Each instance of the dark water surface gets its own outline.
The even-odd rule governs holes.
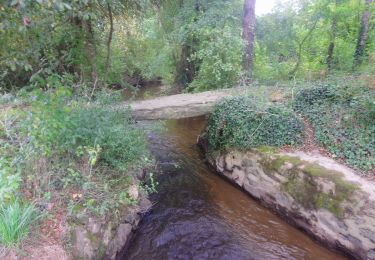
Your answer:
[[[158,193],[153,195],[151,199],[155,204],[151,213],[144,217],[127,253],[122,259],[265,259],[344,259],[342,256],[328,250],[313,241],[303,233],[288,224],[241,191],[220,177],[205,164],[196,143],[197,137],[205,125],[205,117],[166,121],[167,132],[159,134],[151,134],[150,139],[152,150],[158,161],[163,172],[158,178]]]

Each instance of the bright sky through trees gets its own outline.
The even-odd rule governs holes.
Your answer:
[[[277,1],[278,0],[257,0],[256,5],[256,15],[262,15],[270,12],[275,5]]]

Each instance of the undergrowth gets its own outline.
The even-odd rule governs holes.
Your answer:
[[[101,216],[109,212],[116,213],[123,206],[134,205],[137,201],[129,195],[127,189],[132,185],[138,185],[135,177],[135,173],[152,164],[150,158],[145,134],[132,119],[128,110],[118,111],[108,108],[107,104],[111,104],[115,99],[106,95],[96,95],[93,101],[73,95],[69,88],[60,87],[46,91],[32,91],[21,98],[25,100],[26,108],[7,108],[2,110],[0,114],[0,201],[2,205],[0,224],[5,223],[0,229],[1,244],[6,247],[16,245],[24,238],[30,225],[41,213],[32,206],[15,202],[15,198],[26,196],[30,200],[39,207],[51,203],[64,207],[75,208],[80,207],[80,213]],[[17,225],[23,225],[19,235]]]

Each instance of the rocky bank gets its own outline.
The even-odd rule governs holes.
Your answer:
[[[253,197],[259,200],[262,204],[271,209],[294,225],[329,247],[340,251],[356,259],[375,259],[375,185],[356,174],[350,169],[328,158],[317,155],[300,153],[279,153],[271,148],[263,147],[249,151],[241,151],[233,150],[225,152],[215,152],[207,154],[208,163],[215,168],[217,172],[237,185]],[[204,144],[204,140],[199,142]]]
[[[133,185],[129,191],[131,197],[138,202],[136,205],[123,207],[118,213],[112,212],[101,218],[87,215],[79,212],[79,210],[72,215],[69,220],[71,244],[71,251],[73,259],[97,260],[98,259],[116,259],[127,247],[141,219],[142,215],[150,209],[152,205],[145,194],[139,192],[139,185]]]

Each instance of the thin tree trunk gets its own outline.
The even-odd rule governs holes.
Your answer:
[[[107,6],[109,17],[110,24],[110,28],[107,43],[107,52],[106,63],[105,72],[105,76],[107,79],[109,69],[110,67],[111,48],[111,46],[113,35],[114,28],[113,23],[113,16],[111,6],[109,2],[107,2]]]
[[[243,58],[243,69],[245,73],[247,80],[251,79],[252,75],[253,66],[254,58],[254,51],[255,31],[256,21],[255,10],[256,0],[245,0],[244,5],[243,27],[243,31],[242,36],[245,46]]]
[[[96,49],[94,33],[91,23],[91,19],[83,21],[86,34],[86,47],[87,57],[91,66],[91,81],[93,85],[93,90],[95,90],[97,83],[98,79],[97,78],[96,55]]]
[[[320,18],[317,18],[314,23],[313,25],[302,40],[299,44],[298,47],[298,54],[297,61],[292,71],[289,72],[289,78],[293,78],[298,70],[300,66],[302,59],[302,49],[304,44],[311,35],[312,33],[315,29]]]
[[[354,55],[354,60],[353,69],[361,64],[365,55],[365,49],[368,37],[369,26],[369,22],[371,17],[370,6],[373,2],[373,0],[366,0],[366,4],[365,10],[362,15],[360,28],[357,42],[356,49]]]
[[[198,46],[199,40],[193,32],[189,32],[189,35],[185,43],[182,44],[179,64],[177,66],[177,71],[176,75],[175,82],[185,87],[193,81],[196,75],[199,70],[200,62],[199,60],[190,60],[191,55],[196,52],[196,47]],[[200,2],[197,0],[195,2],[195,11],[198,15],[202,11]],[[195,17],[194,22],[198,21]]]
[[[331,72],[333,65],[333,58],[335,45],[335,41],[337,32],[337,14],[335,13],[332,19],[331,30],[330,42],[328,48],[327,53],[327,57],[326,61],[327,67],[328,72]],[[339,0],[336,0],[335,2],[336,12],[339,2]]]

